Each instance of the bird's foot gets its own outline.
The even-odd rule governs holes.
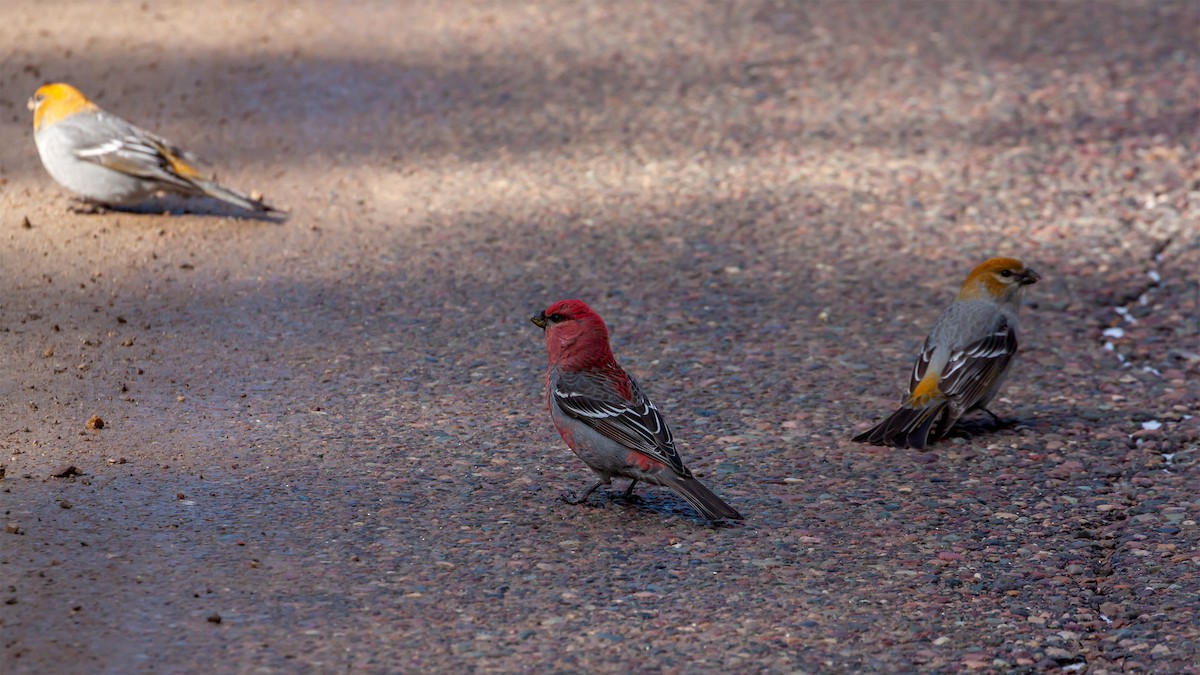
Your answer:
[[[990,416],[993,424],[996,429],[1004,429],[1014,425],[1016,422],[1015,418],[1013,420],[1002,418],[986,408],[982,407],[978,409]]]
[[[583,496],[577,497],[573,497],[571,493],[566,491],[564,491],[559,494],[561,500],[566,503],[572,505],[578,505],[583,503],[587,500],[587,496],[586,492]]]
[[[110,209],[104,205],[83,200],[73,200],[68,207],[68,211],[73,214],[84,215],[100,215],[108,213]]]
[[[565,502],[572,505],[577,505],[585,502],[590,494],[602,485],[605,484],[605,481],[599,481],[594,484],[586,491],[583,494],[576,498],[571,497],[569,492],[565,492],[560,493],[560,498]]]

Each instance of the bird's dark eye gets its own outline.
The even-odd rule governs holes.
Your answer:
[[[546,318],[553,323],[557,323],[566,319],[562,314],[558,313],[553,313]]]
[[[1004,269],[999,272],[1000,276],[1007,278],[1013,276],[1013,272],[1008,269]]]

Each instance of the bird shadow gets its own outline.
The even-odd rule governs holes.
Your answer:
[[[976,411],[969,418],[961,419],[942,437],[935,443],[943,443],[950,439],[974,440],[1003,432],[1022,432],[1034,434],[1051,432],[1065,423],[1086,419],[1077,408],[1059,406],[1048,408],[1043,405],[1039,407],[1024,410],[1024,414],[1013,414],[993,419],[985,413]]]
[[[84,215],[123,214],[153,216],[176,216],[191,215],[256,221],[281,224],[288,219],[289,212],[273,208],[269,211],[260,213],[245,210],[213,198],[163,195],[131,205],[106,205],[72,198],[69,209],[72,213]]]
[[[941,442],[953,438],[972,439],[1002,431],[1015,429],[1021,426],[1028,426],[1020,417],[1001,417],[993,419],[985,414],[969,419],[960,419],[936,442]]]
[[[685,502],[673,498],[668,491],[660,496],[649,492],[645,495],[633,494],[626,495],[623,490],[599,490],[587,499],[577,505],[595,509],[614,510],[618,508],[634,510],[638,512],[657,516],[676,517],[699,522],[713,528],[731,528],[739,526],[737,522],[724,520],[709,521],[700,516]]]

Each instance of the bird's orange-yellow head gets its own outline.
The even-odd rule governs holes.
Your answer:
[[[28,109],[34,112],[34,126],[35,132],[46,126],[50,125],[72,115],[82,112],[94,112],[100,109],[81,92],[71,85],[64,83],[52,83],[39,87],[27,104]]]
[[[1012,258],[997,257],[988,260],[975,267],[964,282],[957,297],[961,300],[970,300],[990,297],[999,302],[1010,302],[1018,299],[1022,287],[1035,283],[1040,279],[1040,275],[1019,260]]]

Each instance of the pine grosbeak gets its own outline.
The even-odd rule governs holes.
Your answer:
[[[193,156],[163,139],[101,109],[73,86],[62,82],[41,86],[27,104],[34,113],[34,137],[43,165],[56,181],[85,200],[105,205],[128,205],[137,203],[160,191],[170,191],[193,196],[206,195],[257,213],[279,211],[259,200],[223,186],[204,176],[192,164],[197,161]]]
[[[579,504],[601,485],[610,485],[613,477],[627,478],[632,481],[623,495],[628,496],[639,481],[669,487],[681,495],[709,521],[744,517],[699,482],[685,466],[675,447],[672,434],[656,407],[644,394],[636,380],[622,369],[611,352],[608,331],[602,319],[581,300],[564,300],[553,304],[530,320],[544,330],[549,363],[546,378],[546,397],[554,424],[568,446],[601,478],[578,499],[562,498],[569,503]]]
[[[904,448],[924,449],[928,440],[941,438],[964,414],[979,409],[998,419],[986,406],[998,391],[1017,351],[1018,312],[1024,287],[1039,281],[1039,274],[1013,258],[993,258],[978,265],[968,276],[954,301],[935,323],[913,367],[906,395],[900,408],[877,425],[855,437],[853,441]]]

